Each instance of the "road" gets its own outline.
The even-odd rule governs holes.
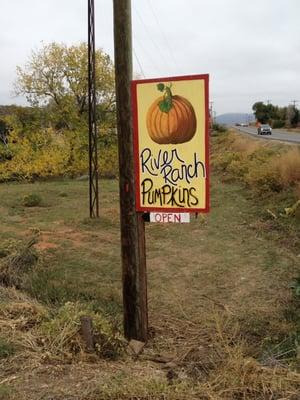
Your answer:
[[[233,126],[234,129],[242,133],[244,133],[255,136],[255,137],[264,139],[273,140],[277,140],[285,142],[300,144],[300,133],[295,133],[285,132],[282,130],[272,130],[272,135],[257,135],[257,128],[253,127],[249,127]]]

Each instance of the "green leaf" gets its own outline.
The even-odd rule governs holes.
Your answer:
[[[159,83],[158,85],[157,83],[157,89],[162,92],[164,91],[165,85],[163,83]]]
[[[159,107],[161,111],[167,113],[171,110],[172,106],[172,100],[167,98],[163,100],[159,103]]]

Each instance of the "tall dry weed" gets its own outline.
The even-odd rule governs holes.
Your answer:
[[[285,186],[292,186],[300,184],[300,150],[297,148],[292,148],[286,152],[282,154],[277,158],[272,161],[271,167],[278,171],[283,185]]]
[[[251,154],[255,152],[261,145],[258,141],[252,140],[246,137],[238,136],[234,136],[234,139],[231,146],[233,151],[244,153],[246,156]]]

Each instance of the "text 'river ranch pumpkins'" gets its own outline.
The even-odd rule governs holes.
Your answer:
[[[147,113],[146,122],[149,135],[153,141],[159,144],[178,144],[187,142],[191,140],[195,134],[197,125],[196,117],[194,109],[190,102],[184,97],[177,95],[172,95],[171,88],[172,84],[167,86],[160,82],[157,86],[158,90],[164,93],[162,97],[157,98],[150,107]]]

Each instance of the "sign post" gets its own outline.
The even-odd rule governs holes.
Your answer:
[[[116,97],[117,105],[117,123],[118,133],[119,167],[120,174],[119,179],[121,223],[121,242],[123,285],[124,327],[125,338],[130,339],[136,339],[142,341],[147,341],[148,322],[147,303],[147,290],[145,244],[145,231],[142,213],[136,212],[135,197],[135,180],[133,164],[133,138],[130,82],[132,78],[132,49],[131,26],[131,0],[113,0],[114,22],[115,66]]]

